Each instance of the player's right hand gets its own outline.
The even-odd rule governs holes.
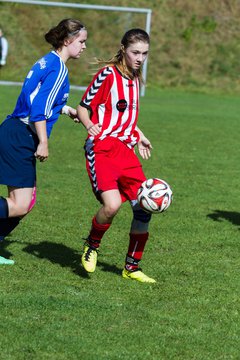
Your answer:
[[[94,124],[87,129],[89,130],[87,130],[89,135],[94,136],[98,136],[96,135],[100,134],[102,126],[101,124]]]

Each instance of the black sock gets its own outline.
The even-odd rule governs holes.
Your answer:
[[[8,204],[6,199],[2,197],[0,197],[0,218],[8,218],[9,211],[8,208]]]
[[[6,236],[12,232],[17,226],[19,223],[21,219],[20,217],[12,217],[10,218],[0,218],[0,241],[4,240],[5,236]]]

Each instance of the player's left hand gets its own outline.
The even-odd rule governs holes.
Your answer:
[[[151,155],[151,152],[152,146],[149,140],[148,140],[142,133],[139,141],[138,144],[137,143],[139,153],[143,159],[149,159]]]

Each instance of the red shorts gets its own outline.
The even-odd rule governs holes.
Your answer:
[[[103,140],[97,140],[96,142],[90,138],[86,142],[85,148],[86,162],[86,166],[93,190],[98,199],[101,193],[109,190],[118,189],[120,192],[123,202],[127,200],[135,200],[137,197],[137,192],[142,182],[146,180],[146,178],[143,172],[141,164],[133,149],[130,149],[128,146],[118,139],[113,137],[108,137]]]

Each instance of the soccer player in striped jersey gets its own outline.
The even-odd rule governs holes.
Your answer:
[[[148,226],[152,215],[143,211],[137,203],[137,192],[142,182],[146,180],[141,164],[134,150],[134,146],[137,145],[141,156],[145,159],[149,159],[152,146],[150,142],[144,135],[137,126],[139,103],[139,86],[142,80],[141,71],[142,66],[148,55],[150,42],[148,34],[143,29],[130,29],[122,38],[120,50],[112,59],[106,62],[100,62],[103,66],[94,77],[77,108],[79,118],[88,132],[85,148],[87,170],[92,186],[93,191],[97,198],[102,204],[99,210],[93,218],[90,232],[85,244],[83,254],[81,259],[83,266],[87,272],[94,272],[97,264],[97,254],[103,235],[109,228],[122,203],[128,200],[132,206],[133,216],[130,232],[130,240],[122,276],[127,279],[132,279],[137,281],[155,283],[154,279],[143,273],[139,266],[148,237]]]
[[[87,31],[78,19],[64,19],[56,26],[50,29],[45,35],[45,40],[50,43],[53,49],[34,64],[26,77],[14,110],[0,126],[0,183],[8,186],[8,194],[6,198],[0,196],[0,241],[12,231],[18,224],[21,218],[31,210],[36,200],[36,158],[41,162],[47,160],[49,154],[48,147],[48,140],[54,124],[58,119],[60,114],[65,114],[78,123],[77,110],[66,105],[69,94],[69,87],[68,70],[65,63],[70,59],[78,59],[86,47]],[[0,256],[0,264],[13,264],[13,261]]]

